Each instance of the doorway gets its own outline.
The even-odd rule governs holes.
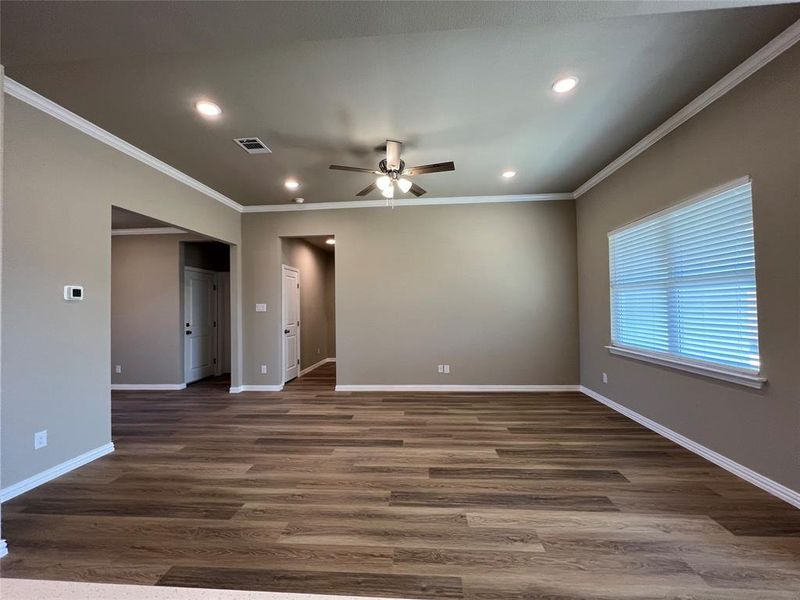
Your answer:
[[[184,267],[184,298],[183,317],[185,333],[184,344],[184,379],[187,384],[215,375],[217,361],[216,308],[216,298],[217,292],[216,273],[193,267]]]
[[[290,381],[298,376],[300,369],[300,277],[298,269],[282,264],[282,288],[283,292],[282,309],[283,349],[283,383]]]
[[[188,241],[183,243],[182,302],[182,326],[184,381],[189,384],[214,376],[219,376],[230,373],[230,247],[219,242],[199,241]]]
[[[231,373],[231,291],[230,282],[231,246],[136,213],[113,207],[111,226],[111,385],[114,390],[177,390],[206,377]]]
[[[326,364],[335,362],[335,238],[331,235],[281,238],[282,261],[281,270],[282,285],[281,316],[281,379],[284,384],[295,379],[302,380],[304,376]],[[335,371],[335,364],[327,368]]]

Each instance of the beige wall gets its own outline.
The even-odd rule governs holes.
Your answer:
[[[328,270],[331,263],[328,253],[304,240],[296,238],[282,238],[282,264],[299,269],[301,290],[300,294],[301,346],[301,370],[309,367],[326,358],[335,357],[335,353],[329,351],[329,331],[335,328],[335,323],[329,320],[332,312],[326,303],[332,299],[332,294],[328,292],[329,277]]]
[[[110,442],[110,380],[111,204],[117,205],[233,244],[240,243],[240,214],[36,109],[6,95],[5,130],[5,197],[3,253],[2,332],[3,409],[2,414],[2,480],[5,487]],[[63,300],[64,284],[83,284],[86,292],[84,301],[70,304]],[[34,432],[44,429],[49,430],[49,446],[34,452],[32,440]],[[236,290],[240,280],[237,262],[232,275]],[[241,346],[234,340],[234,352]]]
[[[800,490],[800,236],[800,44],[791,49],[579,199],[577,203],[581,341],[581,384],[793,489]],[[744,175],[752,175],[761,358],[768,385],[762,390],[755,390],[611,355],[603,348],[610,340],[607,232],[622,224]],[[609,384],[602,385],[601,372],[608,372]]]
[[[578,380],[577,306],[574,202],[573,201],[409,207],[243,214],[244,341],[246,358],[244,382],[251,385],[280,384],[280,292],[281,236],[336,235],[336,343],[338,384],[576,384]],[[441,363],[451,364],[450,376],[438,375],[436,366]],[[255,313],[255,303],[267,303],[268,313]],[[268,373],[261,376],[258,365],[268,364]]]

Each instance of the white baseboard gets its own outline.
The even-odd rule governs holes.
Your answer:
[[[278,385],[245,385],[232,387],[228,390],[232,394],[251,391],[256,392],[278,392],[282,391],[284,387],[283,384]]]
[[[336,358],[325,358],[314,364],[306,368],[301,370],[299,374],[301,377],[306,374],[327,363],[336,362]]]
[[[120,391],[124,390],[133,391],[158,391],[181,390],[186,388],[186,383],[181,383],[179,384],[111,384],[111,390],[115,390]]]
[[[576,385],[461,385],[457,384],[451,385],[431,385],[407,384],[394,385],[372,384],[336,385],[335,391],[346,392],[573,392],[580,391],[580,386]]]
[[[9,500],[80,467],[114,451],[114,446],[113,441],[89,451],[10,486],[0,490],[0,502],[4,502]]]
[[[0,559],[8,554],[8,549],[6,540],[2,539],[0,539]]]
[[[800,492],[795,491],[750,469],[636,412],[611,400],[589,388],[581,385],[581,391],[585,394],[646,427],[651,430],[717,465],[735,475],[794,506],[800,509]]]

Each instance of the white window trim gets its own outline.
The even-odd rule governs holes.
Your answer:
[[[691,360],[673,355],[614,345],[606,345],[607,350],[612,354],[692,373],[741,385],[760,390],[768,380],[758,373],[750,373],[736,369],[728,369],[719,366]]]

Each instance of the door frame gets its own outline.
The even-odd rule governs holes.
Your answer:
[[[218,276],[217,272],[207,269],[188,266],[184,265],[181,274],[181,306],[180,310],[181,316],[180,327],[183,374],[184,384],[195,383],[188,381],[187,372],[185,322],[186,324],[185,303],[185,277],[186,271],[198,272],[212,275],[213,286],[212,303],[213,301],[212,312],[216,326],[212,326],[212,338],[211,345],[213,352],[214,375],[218,375],[217,370],[219,367],[219,342],[218,337],[219,326],[218,301],[219,287]]]
[[[285,313],[287,299],[285,294],[283,285],[284,279],[284,272],[288,270],[296,273],[298,286],[298,314],[297,337],[297,351],[298,359],[301,360],[301,335],[302,319],[300,319],[301,302],[302,302],[300,291],[300,281],[301,275],[299,269],[282,263],[281,268],[281,282],[280,286],[281,292],[281,310],[279,322],[279,338],[281,342],[281,368],[280,377],[282,385],[286,383],[286,345],[284,339],[284,331],[283,316]],[[298,363],[298,378],[302,365]]]

